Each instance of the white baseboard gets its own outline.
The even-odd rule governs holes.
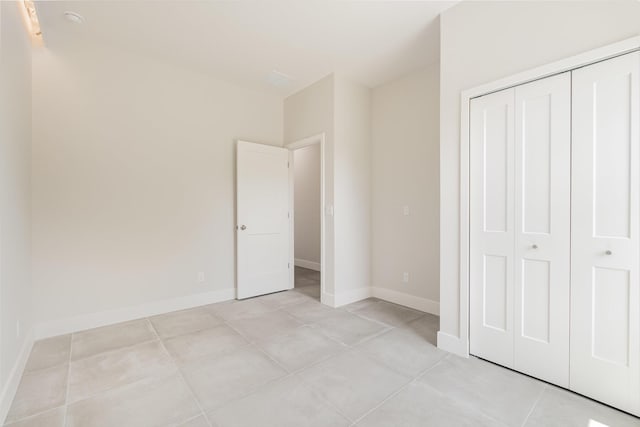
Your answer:
[[[37,325],[35,329],[35,339],[41,339],[80,331],[165,313],[230,300],[235,298],[235,287],[222,290],[214,291],[147,303],[135,306],[76,316],[71,318],[44,322]]]
[[[463,357],[469,357],[469,350],[468,343],[460,338],[456,336],[440,331],[439,331],[437,335],[437,344],[438,348]]]
[[[29,356],[34,343],[34,338],[33,327],[27,334],[16,361],[10,372],[6,382],[0,394],[0,423],[4,422],[7,416],[16,393],[22,377]]]
[[[372,296],[371,287],[362,287],[355,289],[344,291],[334,295],[334,307],[340,307],[346,305],[368,298]]]
[[[363,287],[359,288],[342,292],[338,294],[332,294],[323,292],[321,295],[321,301],[322,303],[331,307],[336,308],[346,305],[371,297],[371,287]]]
[[[325,305],[329,306],[333,308],[336,308],[335,301],[335,295],[323,292],[321,294],[321,303]]]
[[[317,262],[309,261],[310,260],[300,259],[296,258],[294,261],[294,265],[296,266],[305,268],[310,269],[316,271],[321,271],[321,264]]]
[[[439,302],[424,298],[408,294],[385,288],[373,287],[372,290],[372,296],[383,300],[432,314],[439,316],[440,311]]]

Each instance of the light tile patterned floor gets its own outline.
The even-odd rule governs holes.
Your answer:
[[[297,289],[249,300],[221,303],[40,341],[34,347],[6,424],[15,427],[117,427],[136,426],[228,427],[377,426],[482,426],[547,427],[640,426],[638,419],[595,402],[475,358],[464,359],[439,351],[434,345],[439,318],[372,298],[337,310],[319,305],[319,273],[297,268]]]

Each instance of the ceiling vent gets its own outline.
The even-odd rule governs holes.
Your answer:
[[[292,77],[285,74],[276,70],[272,70],[267,76],[268,83],[276,87],[280,87],[281,88],[286,87],[293,81]]]

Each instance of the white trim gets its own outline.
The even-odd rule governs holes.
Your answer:
[[[616,43],[592,50],[485,84],[461,92],[460,156],[459,243],[459,312],[459,325],[457,336],[440,332],[443,337],[443,345],[457,350],[448,350],[461,355],[468,355],[469,347],[469,212],[469,146],[470,142],[469,127],[469,114],[470,100],[476,97],[572,70],[638,50],[640,49],[640,35]],[[457,344],[451,344],[454,339],[462,342]],[[439,347],[447,349],[441,345],[438,339]]]
[[[361,287],[359,288],[353,289],[342,292],[332,295],[333,299],[333,307],[336,308],[366,299],[372,296],[372,287]]]
[[[32,328],[27,334],[13,367],[10,372],[6,382],[0,394],[0,421],[4,421],[7,416],[21,380],[26,364],[34,343],[34,332]]]
[[[325,142],[325,133],[321,133],[315,135],[298,140],[295,141],[286,145],[285,148],[293,151],[316,144]]]
[[[335,296],[332,294],[324,292],[321,292],[321,303],[330,307],[335,308],[336,308],[335,301]]]
[[[81,315],[65,319],[44,322],[36,325],[34,334],[36,339],[41,339],[50,337],[128,321],[179,310],[191,308],[235,299],[235,288],[220,290],[152,302],[130,307],[123,308]]]
[[[472,98],[488,94],[497,91],[524,84],[529,82],[586,66],[618,56],[635,51],[640,49],[640,36],[636,36],[625,40],[598,48],[554,62],[541,66],[513,75],[471,88],[462,92],[465,97]]]
[[[462,357],[469,357],[468,341],[462,339],[453,335],[451,335],[441,331],[437,332],[437,347],[442,350],[447,351]]]
[[[386,301],[404,306],[421,311],[439,316],[440,310],[440,306],[439,302],[401,292],[385,288],[373,287],[372,290],[372,296],[380,299]]]
[[[290,229],[290,262],[295,265],[294,250],[295,250],[294,239],[294,220],[295,216],[294,203],[294,181],[293,177],[294,161],[293,151],[302,148],[316,144],[320,144],[320,152],[321,163],[320,167],[321,175],[321,211],[320,215],[321,221],[321,251],[320,268],[317,270],[321,272],[320,283],[321,281],[321,303],[335,308],[335,300],[334,296],[326,292],[326,246],[325,242],[326,224],[326,214],[325,210],[326,202],[325,187],[326,189],[325,156],[325,133],[321,133],[309,137],[298,140],[284,146],[290,150],[290,169],[289,173],[290,179],[290,210],[291,214]],[[292,269],[290,277],[292,288],[294,283],[294,269]]]
[[[321,271],[321,263],[316,262],[303,259],[300,259],[296,258],[294,262],[294,265],[300,267],[316,271]]]

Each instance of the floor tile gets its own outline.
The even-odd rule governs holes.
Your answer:
[[[195,418],[189,420],[184,423],[181,424],[177,427],[210,427],[210,425],[206,419],[203,415],[202,415]]]
[[[18,420],[64,405],[66,396],[67,388],[68,365],[62,365],[56,367],[40,370],[25,374],[22,378],[11,407],[7,416],[6,422],[10,422]]]
[[[345,350],[347,347],[329,338],[316,329],[306,326],[295,329],[291,334],[281,335],[266,341],[258,341],[257,344],[274,359],[290,372],[295,371],[325,359],[338,353]]]
[[[218,326],[222,324],[223,320],[214,315],[212,311],[205,308],[200,307],[191,309],[182,310],[160,315],[149,318],[158,335],[162,338],[166,338],[189,333]]]
[[[380,333],[389,327],[376,322],[371,321],[347,312],[343,312],[338,314],[334,315],[316,323],[314,326],[318,328],[328,336],[337,340],[346,345],[353,345],[359,343]]]
[[[525,427],[600,427],[604,426],[617,427],[640,427],[640,419],[578,395],[549,385],[544,392],[540,400],[529,417]]]
[[[314,301],[311,297],[301,293],[292,291],[282,291],[261,297],[261,301],[275,308],[280,308],[302,303]]]
[[[169,353],[177,362],[182,364],[195,361],[204,358],[214,358],[248,344],[248,341],[235,331],[226,325],[222,325],[214,328],[195,332],[166,339],[164,344]]]
[[[402,328],[420,336],[435,346],[437,346],[437,333],[439,329],[439,317],[431,314],[426,313],[425,315],[406,324],[399,326]]]
[[[111,389],[129,384],[141,380],[166,375],[176,370],[175,365],[158,340],[109,352],[72,362],[69,371],[69,387],[68,398],[71,403]]]
[[[440,362],[417,380],[427,384],[453,399],[471,406],[475,409],[509,426],[521,426],[540,396],[545,386],[544,383],[473,357],[466,359],[451,355]]]
[[[257,349],[244,347],[214,359],[209,359],[188,365],[183,368],[183,372],[187,381],[193,390],[205,411],[210,411],[234,399],[244,396],[263,384],[286,375],[286,371],[277,365]]]
[[[332,403],[338,410],[352,421],[354,421],[379,404],[409,381],[409,378],[363,356],[353,352],[346,352],[304,370],[297,374],[326,400]]]
[[[213,425],[217,427],[247,427],[251,426],[270,427],[318,427],[349,426],[350,422],[338,413],[321,399],[320,395],[301,382],[297,377],[291,376],[270,383],[244,398],[234,401],[210,414]]]
[[[303,324],[285,312],[281,311],[274,311],[257,316],[233,320],[228,321],[228,324],[242,334],[246,338],[253,341],[259,339],[263,340],[272,337],[289,333]]]
[[[384,301],[380,301],[373,304],[369,304],[361,308],[352,311],[352,312],[361,316],[393,326],[401,326],[426,314],[423,312]]]
[[[340,309],[335,309],[323,304],[320,304],[316,301],[308,301],[303,303],[283,308],[283,309],[301,322],[308,324],[324,320],[330,316],[342,313]]]
[[[382,300],[375,298],[374,299],[373,297],[362,300],[356,302],[342,307],[343,308],[348,311],[353,311],[361,309],[382,301]]]
[[[300,289],[298,288],[313,286],[318,286],[320,285],[320,281],[312,278],[306,277],[296,277],[295,282],[295,288]]]
[[[45,369],[69,363],[71,347],[71,335],[63,335],[61,336],[46,339],[35,342],[25,368],[25,372],[30,372],[41,369]]]
[[[139,382],[132,385],[112,390],[108,392],[70,405],[68,409],[67,420],[67,427],[144,427],[177,425],[198,415],[201,411],[187,386],[178,373],[158,379]]]
[[[61,407],[30,417],[9,424],[4,425],[8,427],[64,427],[64,423],[66,407]]]
[[[305,295],[310,297],[317,301],[319,301],[321,296],[321,292],[320,285],[310,285],[306,286],[303,286],[294,288],[294,292],[298,292]]]
[[[235,320],[265,314],[277,310],[273,306],[262,302],[260,298],[251,298],[253,299],[241,300],[237,300],[209,305],[208,307],[216,315],[227,321]]]
[[[414,377],[426,369],[434,365],[449,353],[440,350],[420,336],[401,329],[394,329],[390,331],[375,337],[356,347],[357,350],[381,362],[387,366],[409,376]]]
[[[426,385],[417,383],[410,385],[399,393],[388,400],[356,424],[359,427],[413,427],[436,426],[467,427],[505,427],[503,424],[442,395]]]
[[[141,319],[93,329],[73,334],[71,348],[71,359],[76,360],[104,352],[149,341],[156,339],[156,335],[147,319]]]

